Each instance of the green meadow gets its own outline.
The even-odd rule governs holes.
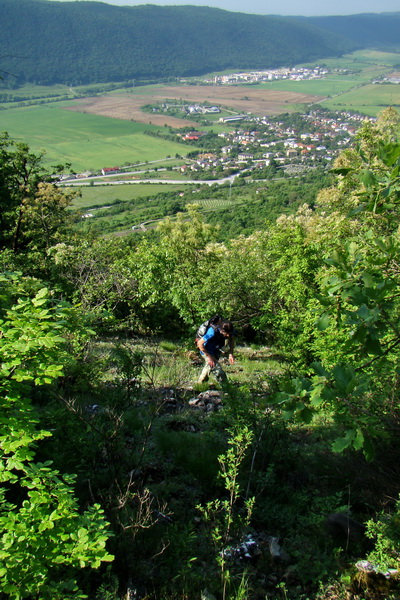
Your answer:
[[[355,62],[368,63],[395,67],[398,68],[400,67],[400,55],[397,53],[393,53],[374,50],[360,50],[356,51],[350,55],[347,55],[349,59]]]
[[[90,170],[95,171],[105,167],[160,159],[177,154],[186,154],[188,148],[181,144],[145,135],[144,130],[158,131],[158,127],[133,122],[64,110],[70,104],[64,101],[50,104],[9,109],[0,112],[0,131],[7,131],[12,139],[28,143],[33,151],[45,150],[45,165],[71,163],[72,170],[79,172]]]
[[[260,84],[258,87],[267,90],[276,90],[290,92],[295,92],[320,96],[330,96],[340,92],[348,90],[359,84],[359,80],[352,78],[347,78],[335,76],[331,76],[326,78],[317,80],[294,81],[284,80]]]
[[[127,202],[135,200],[139,198],[151,198],[160,193],[167,192],[173,192],[182,190],[182,187],[177,184],[129,184],[123,185],[115,186],[111,185],[97,186],[88,186],[76,187],[70,188],[80,192],[81,196],[74,201],[74,206],[79,209],[83,209],[96,206],[100,206],[111,205],[119,201]]]
[[[323,106],[333,110],[343,110],[347,109],[371,116],[375,116],[387,106],[392,106],[396,108],[400,108],[400,85],[390,84],[370,84],[350,91],[344,94],[328,99],[321,104]]]
[[[58,84],[51,86],[44,86],[32,84],[26,84],[13,90],[14,89],[8,89],[0,84],[0,94],[6,94],[12,97],[17,97],[21,99],[42,98],[46,98],[56,96],[65,96],[67,95],[73,97],[75,94],[72,88],[62,84]],[[10,103],[5,102],[4,105],[8,105]]]
[[[122,93],[129,93],[137,95],[142,95],[162,86],[162,84],[154,84],[146,86],[133,87],[126,82],[96,83],[73,87],[62,84],[56,84],[52,86],[44,86],[33,84],[26,84],[15,89],[9,89],[0,82],[0,95],[5,94],[10,97],[14,98],[14,102],[27,101],[33,99],[56,98],[54,97],[74,99],[78,97],[103,93],[111,95]],[[10,107],[10,102],[0,102],[0,106]]]

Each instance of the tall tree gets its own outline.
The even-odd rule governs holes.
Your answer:
[[[43,249],[56,242],[59,229],[69,221],[70,215],[67,210],[75,194],[60,192],[52,182],[54,175],[44,168],[42,162],[43,155],[31,152],[28,145],[21,143],[17,143],[10,139],[7,133],[3,133],[0,138],[0,249],[10,249],[15,254],[28,249]],[[55,167],[56,172],[63,167]]]
[[[330,236],[326,228],[322,237],[321,253],[324,260],[316,275],[319,288],[310,307],[314,310],[315,320],[313,350],[318,359],[311,366],[314,376],[295,379],[276,397],[289,414],[308,420],[321,408],[330,411],[337,426],[338,437],[333,446],[339,452],[350,446],[363,449],[367,457],[372,457],[374,440],[395,430],[398,423],[400,406],[399,402],[398,369],[400,341],[398,322],[400,308],[398,291],[400,283],[399,270],[400,244],[398,222],[400,203],[400,147],[396,115],[384,113],[375,125],[366,125],[360,133],[358,142],[353,149],[340,157],[336,164],[338,179],[335,193],[323,195],[325,201],[318,226],[323,229],[324,218],[328,227],[332,214],[351,223],[348,240],[331,234],[328,247],[325,240]]]

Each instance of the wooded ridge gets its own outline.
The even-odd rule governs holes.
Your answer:
[[[361,47],[396,45],[400,13],[316,18],[265,16],[237,13],[208,7],[147,5],[128,7],[113,6],[99,2],[57,2],[41,0],[0,0],[0,9],[2,16],[2,34],[0,42],[1,68],[6,86],[18,86],[28,82],[45,85],[60,83],[75,85],[96,82],[136,80],[188,76],[226,69],[254,69],[279,67],[341,54]]]

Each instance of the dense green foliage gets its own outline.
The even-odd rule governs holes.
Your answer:
[[[391,13],[369,14],[362,14],[343,16],[319,17],[310,17],[306,18],[306,22],[336,34],[339,34],[354,41],[364,47],[376,48],[387,51],[399,51],[399,40],[398,33],[400,21],[400,14],[396,12]]]
[[[400,351],[399,310],[399,267],[400,147],[398,114],[387,108],[376,122],[363,125],[353,145],[334,162],[331,185],[301,205],[295,214],[283,214],[248,234],[223,237],[219,227],[207,222],[197,206],[188,204],[172,219],[166,219],[149,235],[104,238],[80,233],[68,226],[67,199],[52,185],[49,190],[58,220],[46,238],[36,212],[48,198],[37,201],[41,183],[49,185],[38,158],[26,148],[3,139],[0,170],[7,192],[2,197],[6,226],[0,249],[3,271],[0,281],[0,390],[1,394],[0,587],[2,598],[79,598],[83,594],[95,600],[115,600],[132,595],[153,600],[186,600],[201,596],[222,599],[289,598],[395,600],[399,592],[399,369]],[[217,392],[219,403],[203,410],[192,396],[206,390],[192,384],[196,373],[192,336],[198,324],[215,311],[232,317],[238,330],[238,365],[228,365],[230,384]],[[34,204],[23,242],[15,245],[15,216]],[[328,515],[338,526],[349,514],[362,521],[328,535],[324,528]],[[258,554],[238,557],[239,546],[257,539]],[[355,571],[359,559],[370,560],[370,571]],[[278,536],[288,553],[277,553]],[[21,177],[25,194],[19,195]]]
[[[98,567],[102,561],[113,560],[104,548],[108,535],[102,509],[97,503],[81,514],[73,490],[74,477],[59,473],[52,465],[51,461],[41,462],[34,459],[37,442],[52,434],[40,428],[37,411],[32,402],[34,388],[49,384],[60,375],[67,359],[66,334],[72,327],[72,320],[66,308],[51,306],[47,288],[38,289],[37,282],[31,282],[31,290],[25,289],[16,276],[2,275],[0,281],[1,288],[0,305],[0,348],[2,359],[0,374],[1,411],[0,448],[1,452],[0,475],[0,532],[2,543],[0,554],[0,589],[5,597],[17,600],[40,594],[41,598],[56,599],[76,598],[79,592],[75,572],[86,566]]]
[[[18,85],[28,82],[47,85],[57,83],[72,85],[93,82],[143,80],[193,75],[230,68],[238,69],[278,67],[340,54],[359,46],[351,41],[288,19],[230,12],[208,7],[180,6],[144,6],[120,7],[99,3],[55,2],[39,0],[0,0],[0,10],[2,15],[3,33],[0,41],[1,69],[14,77],[6,77],[8,83]]]
[[[317,169],[298,177],[284,177],[282,174],[269,179],[272,170],[268,167],[259,171],[267,180],[260,181],[249,179],[237,178],[233,184],[218,184],[199,187],[194,189],[186,184],[182,186],[178,196],[176,191],[166,191],[155,193],[129,200],[110,200],[106,207],[92,206],[85,208],[93,217],[81,220],[77,227],[80,231],[90,232],[97,235],[123,231],[130,233],[132,227],[136,227],[136,232],[141,232],[140,224],[144,223],[147,227],[156,226],[157,221],[185,210],[185,206],[189,202],[198,204],[200,209],[207,217],[208,222],[215,225],[224,224],[218,233],[218,241],[225,241],[240,235],[248,235],[272,222],[283,213],[292,214],[305,202],[309,201],[311,205],[321,189],[327,185],[332,176],[323,169]]]
[[[220,239],[226,240],[242,235],[248,235],[264,227],[266,223],[272,223],[282,214],[294,214],[301,205],[308,203],[313,206],[318,193],[323,187],[327,186],[331,176],[323,169],[314,171],[299,177],[286,178],[278,176],[269,179],[268,166],[264,172],[269,181],[263,181],[258,184],[248,181],[244,188],[239,186],[235,187],[230,191],[233,198],[246,194],[246,202],[237,209],[234,205],[230,208],[221,209],[207,215],[208,222],[216,225],[221,224]],[[218,189],[214,193],[214,197],[218,197]]]

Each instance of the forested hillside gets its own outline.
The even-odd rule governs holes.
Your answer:
[[[399,408],[400,160],[399,115],[387,108],[375,123],[365,122],[352,145],[337,158],[332,170],[334,183],[304,204],[294,215],[283,215],[249,235],[224,240],[219,228],[206,222],[195,205],[189,205],[174,219],[165,219],[155,232],[141,235],[100,237],[77,231],[72,193],[59,189],[38,156],[3,133],[0,142],[0,424],[0,598],[8,599],[76,600],[194,600],[309,600],[398,600],[400,592]],[[236,330],[235,362],[220,358],[229,382],[196,383],[203,363],[192,341],[198,324],[217,312],[233,320]]]
[[[207,7],[183,6],[160,6],[148,5],[129,7],[120,7],[94,2],[54,2],[42,0],[0,0],[0,11],[2,18],[2,34],[0,42],[1,69],[15,77],[5,77],[9,85],[20,85],[26,82],[46,85],[60,83],[75,85],[93,82],[124,81],[132,79],[164,78],[192,75],[230,68],[235,69],[273,68],[340,54],[358,47],[356,43],[305,24],[282,18],[235,13]]]
[[[0,12],[2,16],[2,35],[0,41],[1,70],[8,86],[18,86],[28,82],[45,85],[60,83],[74,85],[96,82],[161,79],[200,74],[225,69],[257,69],[287,66],[341,54],[359,48],[375,47],[389,49],[398,49],[399,13],[302,18],[264,16],[230,12],[208,7],[147,5],[128,7],[121,7],[95,2],[54,2],[50,0],[0,0]]]
[[[400,12],[395,13],[367,14],[348,15],[344,16],[316,17],[308,17],[304,20],[310,24],[321,28],[337,35],[341,35],[364,48],[376,48],[382,50],[400,51],[399,31],[400,29]]]

